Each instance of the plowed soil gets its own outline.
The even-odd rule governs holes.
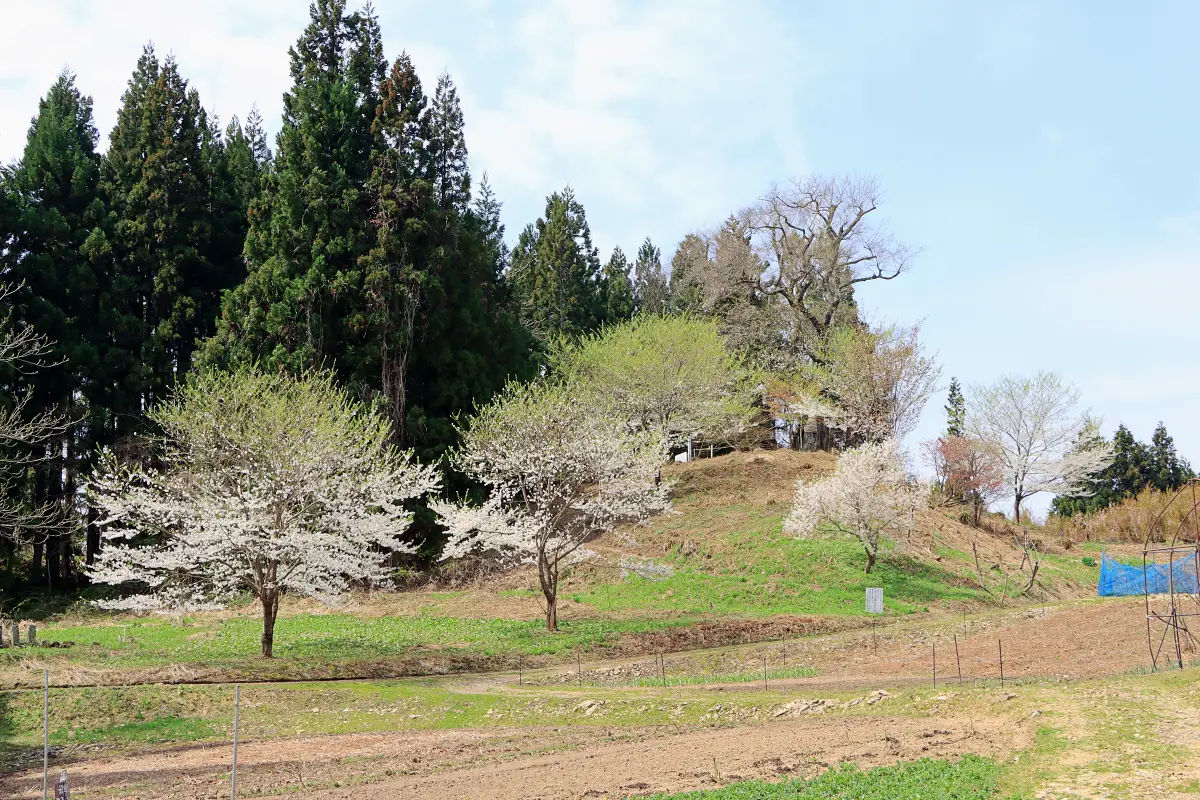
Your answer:
[[[370,781],[370,796],[411,800],[549,800],[553,798],[608,798],[709,787],[740,779],[809,776],[844,760],[873,766],[926,756],[947,757],[969,752],[997,756],[1025,746],[1031,738],[1030,726],[1000,718],[973,720],[949,717],[934,721],[895,717],[787,720],[733,729],[629,729],[606,736],[604,731],[567,728],[407,733],[317,737],[290,740],[285,746],[275,742],[247,743],[239,751],[239,791],[247,795],[297,793],[304,798],[345,799],[364,797],[363,781]],[[171,750],[135,757],[91,762],[72,781],[73,796],[187,800],[228,797],[229,747],[225,745]],[[0,783],[5,798],[40,798],[40,773]]]

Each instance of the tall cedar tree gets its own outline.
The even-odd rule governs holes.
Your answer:
[[[509,276],[526,324],[542,342],[549,342],[561,336],[576,336],[597,329],[605,322],[600,301],[600,264],[597,250],[593,244],[584,209],[569,186],[562,191],[551,194],[547,199],[544,216],[526,227],[520,235],[512,256]]]
[[[698,234],[688,233],[679,244],[672,258],[668,288],[670,300],[670,310],[677,313],[702,313],[704,306],[704,293],[698,273],[708,258],[708,245]]]
[[[33,475],[28,475],[23,494],[34,503],[57,502],[73,508],[78,473],[88,467],[97,443],[102,442],[113,379],[127,361],[111,351],[108,332],[112,319],[109,249],[103,229],[106,214],[99,192],[100,166],[91,99],[79,93],[73,74],[63,72],[40,103],[21,160],[15,165],[8,182],[13,201],[10,239],[0,247],[5,283],[22,287],[9,301],[14,321],[29,326],[53,342],[52,367],[27,375],[4,375],[6,391],[27,380],[33,397],[27,413],[57,412],[79,422],[45,453],[27,454],[43,460]],[[53,585],[72,579],[70,534],[65,530],[44,542],[35,540],[31,571],[36,581]],[[14,489],[21,492],[21,476],[9,476],[17,479]]]
[[[615,323],[632,318],[636,309],[634,287],[630,277],[631,266],[620,247],[615,247],[601,274],[600,281],[600,297],[601,315],[606,323]]]
[[[429,236],[424,254],[416,253],[423,265],[420,319],[407,382],[412,391],[405,419],[406,445],[415,447],[420,458],[439,458],[457,439],[453,417],[489,399],[512,377],[528,377],[529,345],[517,317],[511,310],[499,270],[503,229],[499,221],[499,205],[488,186],[480,204],[472,209],[463,116],[455,88],[448,75],[443,74],[422,123],[426,141],[425,175],[432,194],[425,210],[423,225]]]
[[[261,115],[257,108],[253,106],[243,126],[237,115],[233,116],[225,132],[225,159],[229,175],[233,182],[236,197],[241,203],[237,210],[245,223],[250,211],[250,204],[259,197],[265,184],[272,159]]]
[[[160,64],[151,46],[145,48],[124,96],[102,166],[102,188],[111,213],[116,270],[113,293],[121,319],[116,326],[116,346],[125,351],[129,368],[114,398],[112,427],[119,434],[140,428],[143,412],[165,397],[190,368],[198,339],[211,335],[221,292],[241,281],[245,271],[239,252],[245,229],[225,159],[225,146],[216,123],[208,118],[194,89],[189,89],[172,56]]]
[[[1120,425],[1112,438],[1113,459],[1109,466],[1089,480],[1087,486],[1089,494],[1078,497],[1057,496],[1052,503],[1052,511],[1061,516],[1092,513],[1149,489],[1166,492],[1175,491],[1195,475],[1188,462],[1178,456],[1171,436],[1160,421],[1154,432],[1150,446],[1138,441],[1124,424]],[[1092,446],[1093,442],[1083,442],[1080,447]]]
[[[466,213],[471,200],[467,150],[463,134],[464,120],[456,89],[449,75],[444,73],[439,76],[433,101],[426,120],[428,138],[426,171],[437,205],[443,209],[451,209],[462,215]]]
[[[949,386],[947,403],[944,408],[947,419],[946,436],[951,437],[964,436],[966,413],[965,399],[961,390],[961,386],[956,378],[952,377]]]
[[[252,208],[244,253],[249,270],[246,281],[224,296],[215,336],[204,344],[203,359],[208,364],[258,363],[265,369],[285,368],[299,375],[323,367],[335,367],[341,379],[352,384],[353,373],[339,356],[353,333],[346,327],[363,290],[359,260],[372,246],[369,222],[371,199],[366,185],[371,172],[378,90],[386,70],[377,20],[369,14],[347,13],[345,0],[318,0],[310,6],[310,23],[289,53],[292,88],[283,95],[283,121],[263,200]]]
[[[654,246],[650,239],[646,238],[638,251],[634,267],[634,293],[638,313],[662,315],[668,312],[670,303],[668,282],[662,267],[660,249]]]
[[[454,442],[453,416],[485,400],[525,363],[528,348],[504,297],[502,235],[495,198],[488,190],[486,217],[472,210],[462,110],[452,80],[443,74],[430,104],[410,58],[404,53],[389,67],[382,61],[378,27],[370,12],[348,14],[342,1],[322,0],[311,7],[312,22],[291,52],[294,85],[286,95],[283,125],[263,201],[250,208],[251,225],[245,248],[251,271],[245,283],[226,296],[216,336],[205,345],[205,359],[212,364],[251,363],[301,374],[318,366],[331,367],[356,396],[383,407],[399,441],[425,458],[436,457]]]
[[[363,301],[349,319],[359,345],[356,359],[363,363],[359,378],[365,386],[375,385],[398,442],[405,440],[408,396],[408,367],[427,270],[423,257],[429,250],[430,232],[424,216],[431,204],[432,186],[423,174],[427,154],[423,119],[427,103],[418,77],[407,54],[402,53],[381,85],[380,102],[371,128],[376,141],[367,189],[371,205],[370,223],[374,234],[373,247],[361,258]]]
[[[1160,491],[1171,491],[1177,489],[1196,475],[1187,461],[1179,457],[1173,439],[1167,432],[1161,420],[1153,433],[1149,453],[1151,469],[1148,477],[1149,485]]]

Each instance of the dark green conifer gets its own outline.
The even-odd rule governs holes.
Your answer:
[[[583,207],[569,187],[548,196],[544,215],[522,232],[512,256],[509,278],[520,304],[524,321],[540,340],[549,342],[560,336],[575,336],[594,330],[601,324],[599,294],[600,263]]]
[[[648,236],[638,250],[634,268],[634,295],[638,313],[662,315],[668,311],[669,295],[667,279],[662,268],[660,250],[652,244]]]
[[[963,436],[965,431],[965,423],[966,413],[965,400],[959,383],[956,378],[952,377],[949,388],[947,404],[944,408],[947,416],[947,423],[946,436]]]
[[[97,445],[106,441],[115,372],[126,364],[111,351],[111,285],[105,209],[99,193],[100,166],[91,100],[77,89],[73,75],[64,71],[41,102],[30,127],[24,152],[5,182],[10,196],[8,234],[0,233],[0,258],[7,288],[17,292],[8,298],[11,324],[26,325],[52,342],[47,368],[6,377],[6,395],[29,391],[24,414],[57,413],[77,422],[56,443],[16,457],[18,461],[31,457],[40,464],[23,489],[19,482],[11,487],[36,504],[61,502],[68,517],[73,516],[80,472],[87,469]],[[53,586],[72,579],[70,530],[64,530],[46,540],[44,549],[37,543],[32,571],[38,581]]]
[[[366,187],[371,172],[378,93],[386,68],[376,19],[369,13],[347,13],[345,0],[316,0],[310,8],[310,22],[290,53],[292,86],[283,98],[283,121],[266,193],[252,210],[244,254],[250,269],[246,281],[225,296],[215,336],[205,344],[204,359],[210,363],[257,362],[266,367],[284,368],[300,373],[320,367],[337,367],[343,380],[353,380],[338,357],[347,339],[361,334],[346,328],[362,298],[360,259],[373,245],[369,221],[371,199]]]
[[[221,291],[239,282],[244,273],[239,251],[245,225],[225,162],[225,148],[215,122],[210,122],[194,89],[189,89],[172,56],[160,64],[151,46],[147,46],[128,85],[103,163],[102,186],[112,219],[114,257],[116,261],[115,291],[124,321],[117,336],[119,346],[128,349],[132,364],[118,414],[127,423],[162,398],[191,367],[196,341],[211,334]]]
[[[615,247],[611,256],[602,271],[599,284],[599,300],[601,307],[600,316],[605,324],[617,323],[631,318],[636,310],[634,287],[630,277],[631,266],[620,247]]]
[[[671,261],[671,270],[668,287],[670,307],[672,311],[686,313],[699,313],[703,311],[704,299],[700,279],[708,258],[708,244],[697,234],[687,234],[676,249]]]
[[[470,180],[467,161],[467,150],[464,133],[464,121],[457,92],[449,75],[444,73],[439,77],[432,104],[425,119],[428,141],[428,178],[433,188],[434,199],[439,206],[445,209],[453,209],[464,215],[470,204]]]
[[[1166,492],[1176,490],[1194,476],[1189,463],[1178,455],[1173,439],[1166,430],[1164,424],[1160,421],[1154,431],[1148,451],[1148,484],[1157,490]]]

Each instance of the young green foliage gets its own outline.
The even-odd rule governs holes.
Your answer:
[[[608,327],[577,342],[560,347],[556,355],[556,366],[584,392],[590,405],[603,408],[634,430],[652,431],[672,446],[678,446],[695,436],[721,440],[742,430],[751,417],[749,377],[740,359],[729,352],[715,322],[698,317],[641,315],[630,321]]]

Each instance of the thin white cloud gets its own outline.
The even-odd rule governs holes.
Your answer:
[[[803,171],[808,164],[794,98],[818,72],[794,33],[778,25],[778,10],[755,2],[739,4],[671,0],[650,4],[631,2],[541,3],[525,6],[473,0],[432,9],[412,3],[379,7],[387,55],[408,49],[431,93],[438,72],[449,69],[462,93],[473,171],[488,171],[506,208],[506,220],[514,231],[538,213],[544,196],[570,182],[587,205],[600,246],[631,245],[651,234],[665,251],[688,229],[711,225],[762,192],[768,183]],[[258,103],[271,133],[279,128],[279,98],[289,85],[287,51],[307,22],[307,4],[292,0],[218,1],[186,7],[157,0],[130,0],[121,4],[18,4],[6,13],[6,28],[39,33],[11,39],[0,56],[0,161],[18,158],[37,101],[65,65],[78,72],[80,88],[93,97],[103,147],[142,45],[153,40],[160,56],[173,53],[208,109],[225,121]]]
[[[802,59],[802,49],[771,27],[768,9],[759,5],[676,2],[645,4],[597,2],[539,5],[511,22],[512,52],[523,54],[503,91],[485,96],[465,91],[473,161],[486,167],[504,196],[546,194],[570,181],[593,214],[611,224],[596,230],[601,246],[629,245],[652,233],[667,250],[686,229],[714,224],[765,189],[768,181],[800,171],[805,166],[802,140],[791,116],[795,94],[816,71]],[[606,209],[621,209],[609,219]]]
[[[280,97],[289,84],[287,50],[308,20],[304,4],[282,0],[252,4],[218,0],[194,7],[147,0],[131,0],[120,3],[14,3],[4,11],[6,30],[24,33],[7,37],[0,56],[0,160],[7,162],[20,156],[29,120],[37,110],[37,104],[64,66],[77,72],[80,89],[94,98],[96,119],[103,146],[115,121],[120,100],[144,44],[153,42],[160,57],[174,53],[184,75],[199,92],[206,107],[225,121],[235,114],[244,117],[254,103],[259,104],[271,129],[277,128]]]

